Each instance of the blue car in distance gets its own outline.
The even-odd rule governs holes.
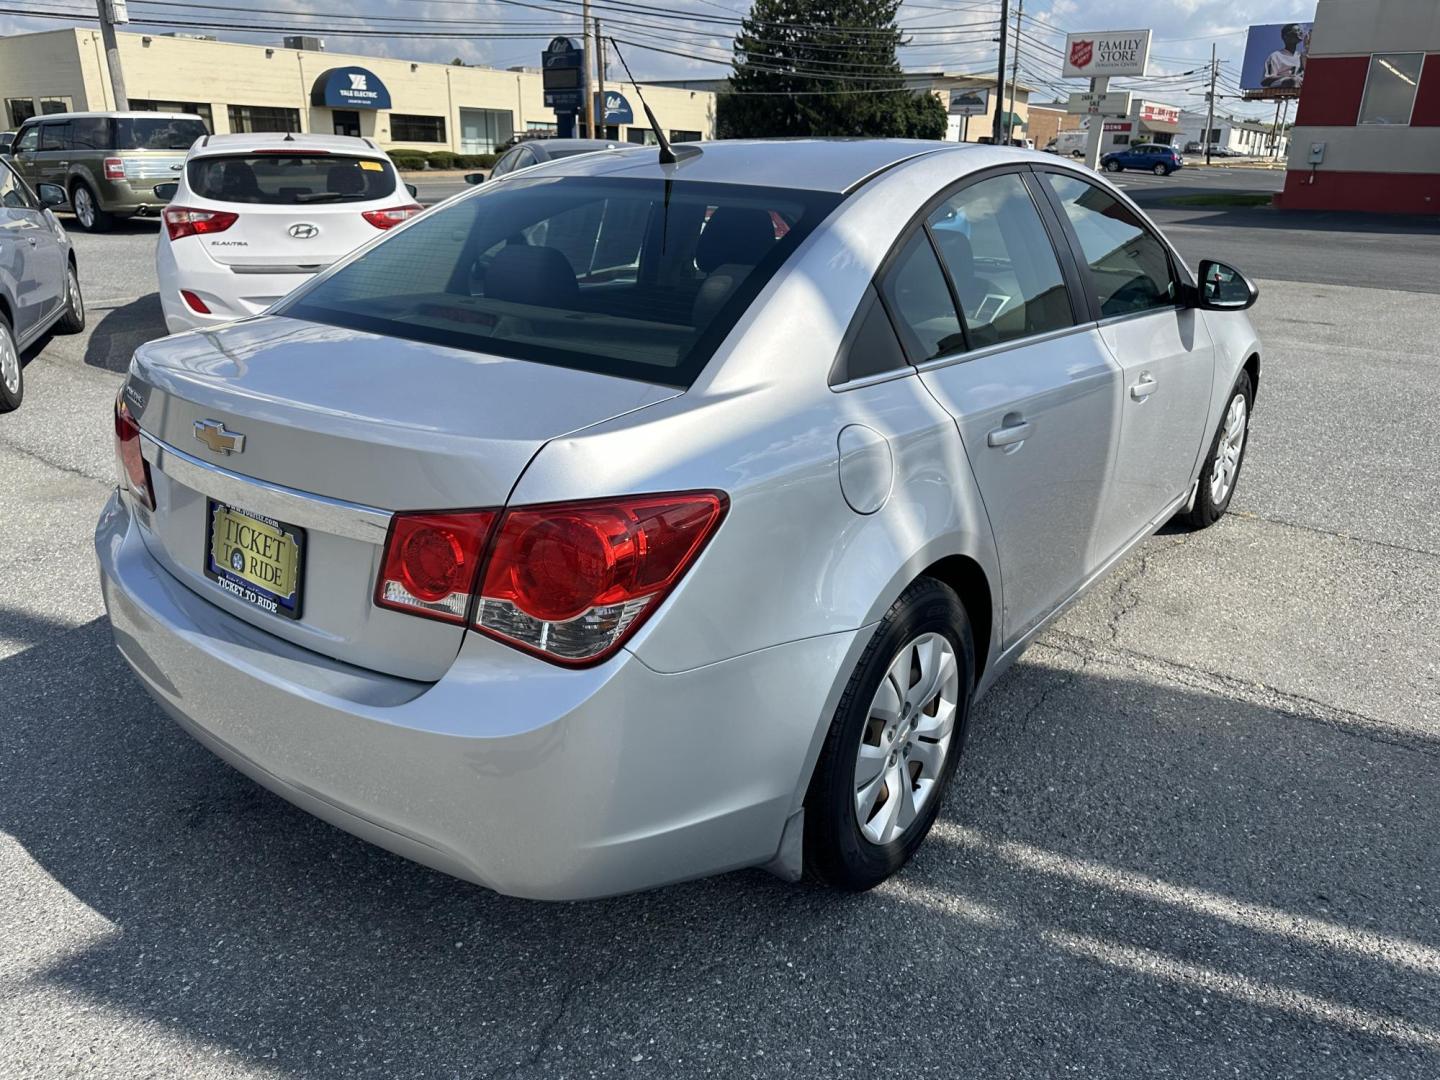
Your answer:
[[[1105,155],[1101,158],[1101,165],[1106,171],[1114,173],[1127,169],[1141,169],[1163,177],[1183,167],[1183,160],[1175,147],[1159,144],[1139,143]]]

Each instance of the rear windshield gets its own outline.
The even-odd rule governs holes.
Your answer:
[[[116,136],[115,148],[121,150],[188,150],[192,143],[210,133],[202,119],[146,118],[118,118],[114,120]]]
[[[287,316],[413,340],[687,388],[761,288],[840,199],[840,195],[700,182],[514,175],[417,219],[352,263],[299,292],[276,311]]]
[[[231,202],[276,205],[292,205],[348,201],[368,201],[387,197],[396,190],[395,172],[382,161],[345,156],[298,153],[262,154],[203,157],[192,160],[188,166],[188,181],[191,191],[206,199]]]

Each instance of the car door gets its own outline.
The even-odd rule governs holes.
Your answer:
[[[63,302],[65,286],[65,258],[56,234],[37,199],[6,163],[0,161],[0,272],[5,275],[16,301],[15,330],[22,343],[38,327],[51,317]]]
[[[39,122],[35,122],[24,126],[16,138],[11,155],[11,162],[21,177],[32,184],[38,180],[35,171],[37,166],[40,130]]]
[[[53,120],[42,123],[41,127],[35,174],[29,181],[34,186],[43,183],[53,183],[65,188],[70,162],[70,136],[71,122],[67,120]]]
[[[1073,593],[1098,566],[1094,540],[1117,436],[1120,371],[1082,308],[1073,303],[1080,279],[1051,212],[1026,167],[994,172],[966,181],[936,201],[901,247],[883,276],[880,291],[924,384],[955,419],[994,534],[1002,572],[1002,634],[1006,647],[1025,635]]]
[[[1100,186],[1072,173],[1044,169],[1039,174],[1052,198],[1088,282],[1089,298],[1099,322],[1100,337],[1125,373],[1120,442],[1110,493],[1099,536],[1103,547],[1117,550],[1166,512],[1188,489],[1202,451],[1214,371],[1214,344],[1207,328],[1195,309],[1182,304],[1183,269],[1164,242],[1129,204]]]

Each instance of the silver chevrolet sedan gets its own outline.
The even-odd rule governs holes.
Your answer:
[[[896,872],[925,838],[957,768],[972,707],[1044,627],[1166,521],[1204,527],[1223,515],[1239,481],[1261,352],[1246,314],[1257,290],[1233,267],[1203,261],[1194,274],[1150,221],[1104,179],[1052,156],[1003,148],[910,141],[732,142],[692,145],[667,164],[649,147],[559,161],[488,183],[382,236],[258,317],[145,345],[135,355],[114,413],[120,487],[102,512],[95,541],[116,644],[155,699],[196,738],[252,778],[326,820],[396,852],[508,894],[552,899],[597,897],[753,865],[862,890]]]

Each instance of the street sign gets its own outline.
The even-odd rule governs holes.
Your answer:
[[[1070,114],[1114,116],[1127,116],[1131,110],[1132,96],[1131,92],[1110,92],[1108,93],[1079,93],[1071,94],[1067,101],[1066,113]]]
[[[988,101],[989,93],[988,89],[981,89],[975,90],[966,89],[962,90],[950,90],[948,110],[949,115],[968,116],[983,115],[988,112]]]
[[[1151,41],[1151,30],[1138,30],[1091,33],[1073,33],[1068,35],[1063,56],[1062,76],[1069,78],[1097,78],[1113,76],[1138,76],[1146,73]]]

